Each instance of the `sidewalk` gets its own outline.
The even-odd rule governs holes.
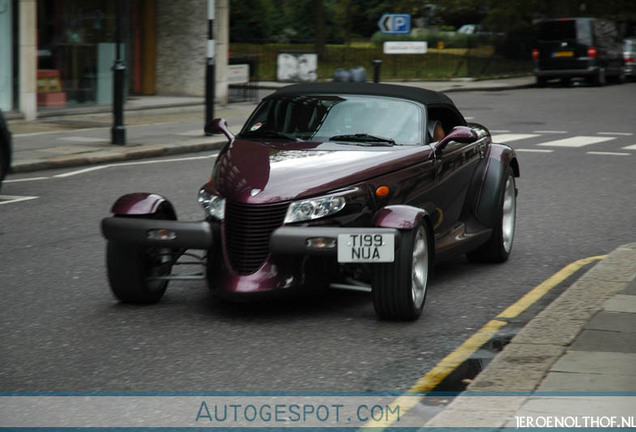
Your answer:
[[[41,109],[37,121],[21,121],[18,116],[9,114],[9,127],[14,137],[12,173],[20,173],[48,169],[78,166],[219,149],[227,140],[222,136],[207,137],[203,134],[204,112],[204,99],[200,97],[176,97],[151,96],[131,98],[125,104],[124,124],[126,128],[127,144],[123,146],[110,145],[110,129],[112,125],[111,106],[103,106]],[[528,87],[534,84],[534,77],[521,77],[509,79],[476,81],[463,79],[435,82],[407,82],[398,84],[421,87],[444,92],[501,90]],[[232,131],[236,134],[257,103],[238,103],[215,107],[215,116],[228,119]],[[167,124],[177,122],[190,122],[195,129],[188,136],[169,134],[159,135],[151,128],[141,126]],[[274,82],[260,82],[259,87],[263,93],[290,84]],[[87,136],[88,129],[94,132]],[[63,133],[64,139],[59,138]]]
[[[580,426],[585,426],[584,420],[601,419],[600,427],[605,427],[612,417],[629,416],[636,420],[636,242],[618,248],[588,271],[526,325],[496,357],[454,401],[426,424],[425,428],[460,427],[517,428],[521,420],[523,426],[555,425],[560,417],[570,427],[577,418]],[[528,418],[535,419],[533,424],[528,424]]]

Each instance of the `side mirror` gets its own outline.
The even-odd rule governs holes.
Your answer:
[[[462,126],[457,126],[452,129],[452,131],[442,139],[434,144],[435,153],[442,150],[452,141],[463,143],[469,143],[474,141],[478,139],[478,135],[476,131],[470,127]]]
[[[485,126],[481,124],[477,123],[471,123],[473,122],[469,123],[468,122],[468,126],[473,129],[474,129],[477,134],[478,138],[480,139],[487,136],[491,136],[489,129]]]
[[[234,135],[230,132],[227,126],[227,121],[222,118],[218,118],[211,121],[205,125],[204,131],[206,135],[210,135],[222,133],[231,141],[234,139]]]

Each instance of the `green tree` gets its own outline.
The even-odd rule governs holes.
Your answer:
[[[250,42],[260,40],[266,40],[271,38],[274,24],[276,23],[277,14],[272,0],[230,0],[230,40],[233,42]]]

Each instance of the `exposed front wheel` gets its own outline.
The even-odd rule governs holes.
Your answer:
[[[512,250],[516,221],[516,202],[517,192],[515,180],[512,169],[509,166],[505,172],[503,188],[499,198],[496,219],[496,223],[489,241],[477,249],[467,254],[472,261],[503,262],[507,260]]]
[[[139,246],[112,241],[107,241],[107,266],[108,278],[111,290],[117,299],[125,303],[149,304],[159,301],[165,292],[169,281],[161,278],[170,275],[175,253],[171,248]]]
[[[430,260],[429,253],[429,236],[425,225],[409,231],[403,231],[394,263],[380,264],[374,266],[374,277],[372,293],[375,310],[378,317],[385,319],[400,320],[415,320],[420,316],[424,306],[427,292]]]

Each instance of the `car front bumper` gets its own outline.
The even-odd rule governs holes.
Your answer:
[[[584,77],[595,76],[599,74],[600,67],[596,66],[591,66],[584,69],[541,69],[535,68],[534,71],[535,76],[549,78],[569,78]]]
[[[218,226],[207,221],[198,221],[192,222],[144,218],[116,217],[107,217],[102,220],[102,234],[108,240],[136,245],[154,247],[158,246],[187,249],[210,249],[221,240],[220,231]],[[270,251],[272,255],[337,255],[337,237],[342,234],[394,234],[397,247],[399,240],[398,230],[394,228],[362,227],[332,227],[282,226],[273,231],[270,238]]]
[[[102,220],[101,226],[103,235],[107,240],[142,246],[158,246],[185,249],[209,249],[216,241],[220,241],[220,237],[215,234],[213,227],[208,221],[191,222],[132,217],[107,217]]]
[[[339,235],[362,234],[391,234],[395,236],[397,248],[399,240],[398,230],[393,228],[383,228],[371,227],[367,228],[335,227],[309,227],[283,226],[274,231],[270,239],[270,250],[273,255],[337,255],[337,240]]]

